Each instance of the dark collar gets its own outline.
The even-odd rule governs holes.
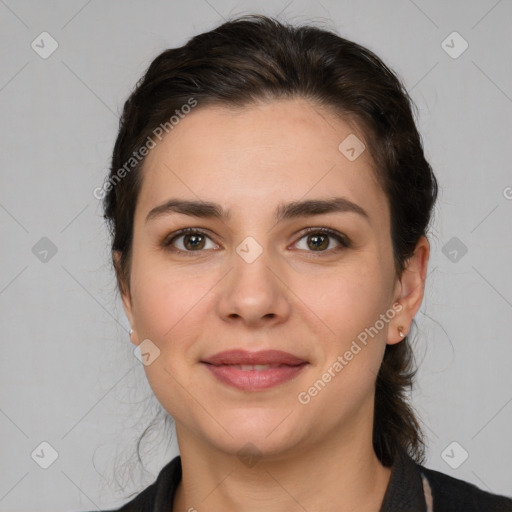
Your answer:
[[[392,467],[391,477],[379,512],[426,512],[427,510],[422,477],[419,466],[405,451],[401,451],[397,456]]]

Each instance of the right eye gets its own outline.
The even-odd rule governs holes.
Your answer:
[[[198,252],[202,252],[203,249],[215,249],[215,247],[204,247],[209,239],[214,245],[218,247],[204,231],[194,228],[186,228],[176,232],[171,235],[171,238],[166,238],[163,243],[164,247],[174,252],[189,253]],[[181,246],[176,247],[177,241]]]

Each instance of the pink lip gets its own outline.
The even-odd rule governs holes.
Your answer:
[[[241,390],[254,391],[271,388],[292,379],[304,369],[308,362],[291,354],[276,350],[266,350],[252,353],[244,350],[231,350],[216,354],[201,362],[220,381]],[[272,365],[267,370],[243,370],[237,367],[242,365]]]
[[[308,362],[289,353],[277,350],[264,350],[256,352],[251,352],[240,349],[235,349],[218,353],[202,361],[214,365],[256,365],[261,364],[284,365],[293,366]]]

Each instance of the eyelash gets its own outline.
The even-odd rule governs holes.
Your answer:
[[[329,228],[312,228],[314,227],[305,229],[302,235],[297,241],[299,241],[311,234],[321,234],[328,235],[335,239],[342,246],[333,249],[329,249],[322,251],[306,251],[316,256],[320,256],[324,254],[328,254],[342,250],[351,247],[351,242],[346,236],[336,231]],[[184,235],[191,234],[197,234],[211,238],[205,231],[197,228],[184,228],[165,238],[162,243],[163,247],[173,252],[184,254],[188,256],[192,256],[196,253],[204,252],[204,250],[192,251],[185,251],[172,247],[173,242]]]

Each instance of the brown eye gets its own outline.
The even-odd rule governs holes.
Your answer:
[[[320,235],[308,235],[307,238],[310,243],[308,243],[308,247],[312,248],[313,250],[322,249],[327,249],[329,245],[329,238],[328,236],[323,234],[318,234]]]
[[[200,253],[208,249],[217,249],[219,246],[215,244],[209,235],[200,230],[192,228],[186,228],[173,234],[172,237],[165,239],[162,245],[166,248],[174,252],[186,254],[196,253]],[[350,240],[344,235],[334,230],[327,228],[309,228],[304,235],[300,238],[298,243],[306,239],[306,247],[298,247],[308,252],[328,253],[340,250],[350,247]],[[332,243],[333,238],[336,243]]]
[[[183,244],[187,250],[193,250],[200,249],[204,248],[205,243],[204,236],[200,234],[183,235]]]
[[[327,228],[310,228],[305,236],[304,236],[298,241],[306,240],[306,247],[298,247],[309,252],[329,252],[328,249],[334,251],[349,247],[350,245],[349,240],[342,234]],[[331,248],[332,244],[330,239],[335,239],[337,244],[335,247]]]
[[[213,249],[218,247],[205,232],[191,228],[186,228],[174,234],[174,236],[163,243],[166,248],[170,248],[179,252],[187,253],[196,252],[201,252],[205,249]],[[214,246],[207,247],[208,241]]]

